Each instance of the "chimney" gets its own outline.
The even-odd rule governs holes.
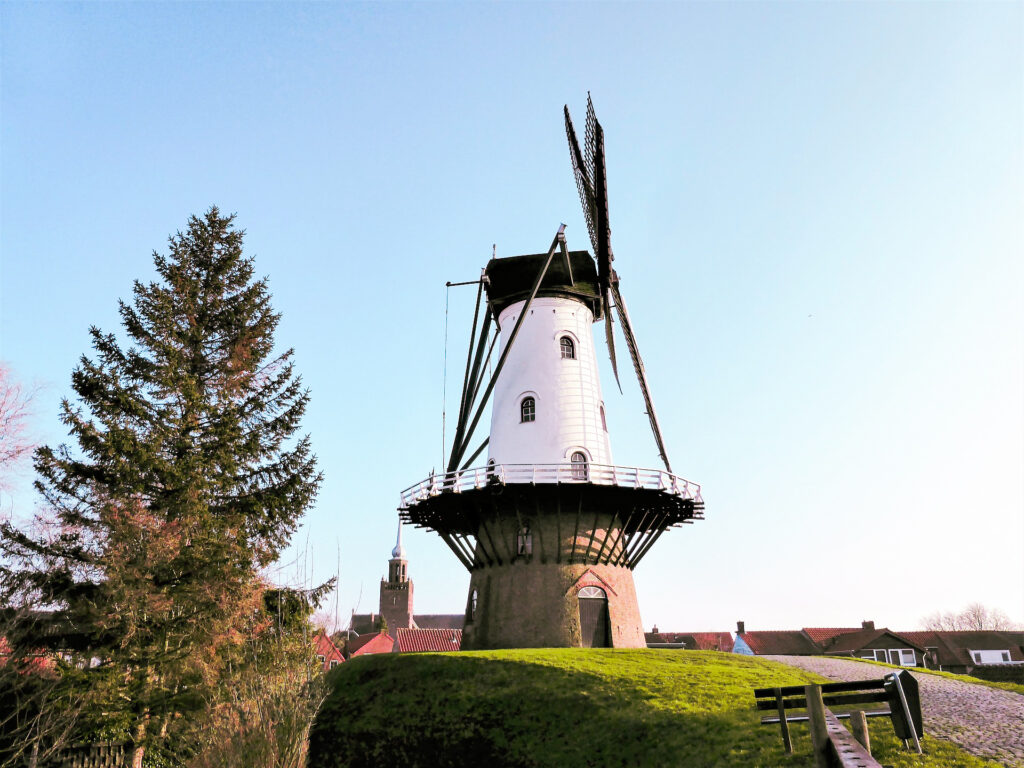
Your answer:
[[[874,630],[875,626],[873,621],[862,621],[862,630]]]
[[[656,624],[653,626],[652,633],[654,634],[658,634],[659,632],[657,625]]]
[[[737,634],[743,634],[745,631],[745,622],[743,621],[738,621],[737,624]]]

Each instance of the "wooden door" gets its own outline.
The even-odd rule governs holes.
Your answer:
[[[586,647],[610,647],[608,603],[606,593],[598,587],[588,586],[581,589],[578,594],[581,632],[581,646]]]

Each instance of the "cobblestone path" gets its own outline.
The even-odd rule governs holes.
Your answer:
[[[915,674],[920,690],[925,733],[954,742],[970,753],[995,760],[1015,768],[1024,768],[1024,695],[928,674]],[[887,673],[888,669],[854,661],[816,657],[787,656],[764,657],[836,680],[876,679]]]

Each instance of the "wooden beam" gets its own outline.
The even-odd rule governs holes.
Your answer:
[[[775,697],[781,732],[786,754],[793,754],[791,738],[783,702],[783,697],[781,688],[775,688]]]

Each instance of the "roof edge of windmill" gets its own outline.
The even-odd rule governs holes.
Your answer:
[[[528,298],[534,282],[548,256],[547,252],[491,259],[485,269],[488,300],[496,319],[506,307]],[[568,251],[572,274],[571,278],[565,267],[564,260],[557,252],[552,259],[538,292],[538,296],[563,296],[576,299],[588,306],[596,317],[600,315],[600,296],[595,262],[588,250]]]

